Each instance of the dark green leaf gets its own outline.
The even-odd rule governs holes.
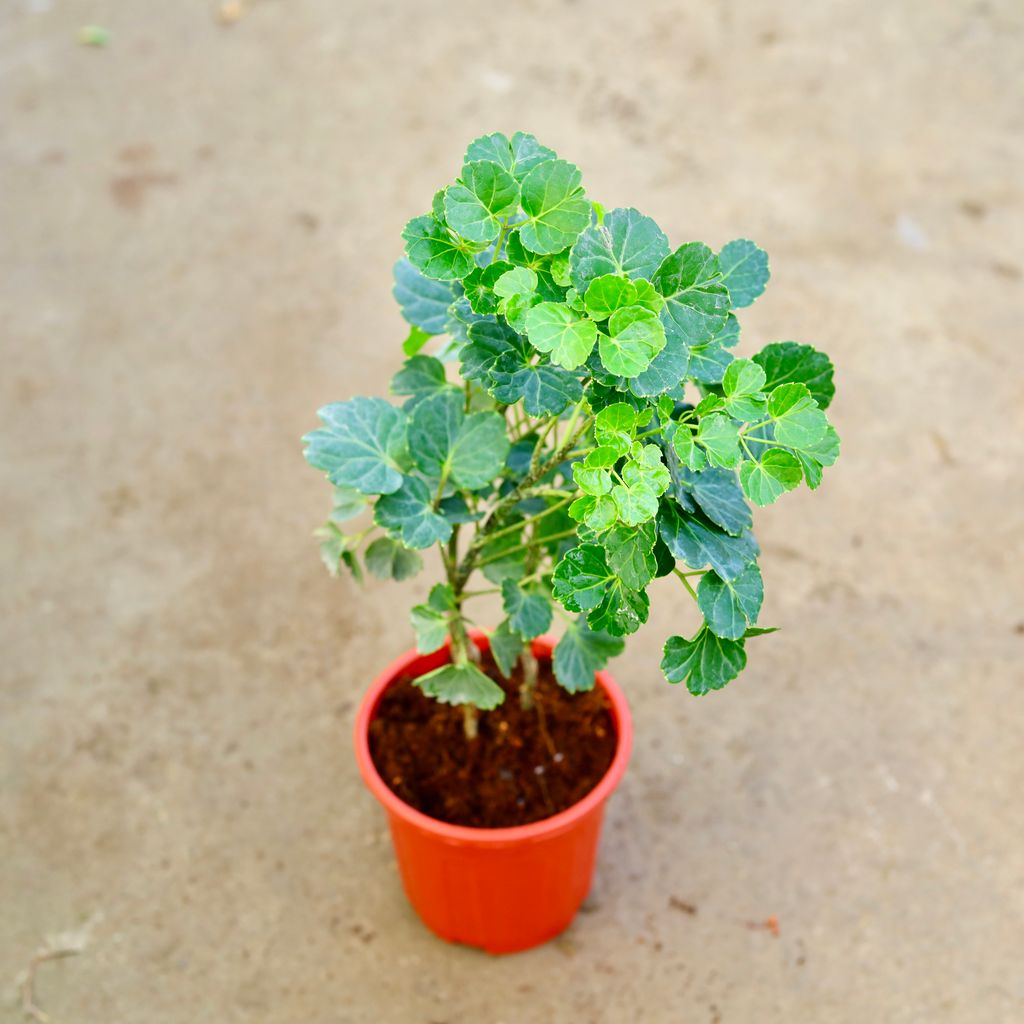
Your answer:
[[[591,629],[582,615],[574,623],[570,623],[554,651],[553,660],[553,669],[560,686],[571,692],[589,691],[595,684],[595,673],[604,668],[610,658],[620,655],[625,643],[619,638]]]
[[[719,255],[719,259],[723,280],[728,288],[733,308],[741,308],[749,305],[763,293],[770,276],[767,253],[762,250],[753,242],[745,239],[737,239],[724,246]]]
[[[698,382],[709,384],[717,384],[721,382],[727,369],[734,357],[716,341],[691,347],[689,352],[690,360],[688,370],[688,375]]]
[[[489,639],[491,652],[498,667],[504,677],[509,678],[516,663],[525,645],[522,637],[511,628],[510,621],[506,618],[491,634]]]
[[[666,345],[646,369],[634,377],[629,383],[630,389],[635,395],[643,397],[653,397],[676,388],[683,382],[688,373],[689,359],[689,349],[680,338],[666,339]]]
[[[406,418],[403,412],[382,399],[358,397],[344,402],[332,403],[320,409],[317,414],[325,426],[306,435],[302,440],[307,446],[304,453],[309,464],[324,471],[335,486],[350,487],[368,495],[394,493],[402,484],[401,461],[406,453]]]
[[[630,589],[639,590],[647,585],[654,577],[657,570],[657,562],[653,553],[656,534],[655,522],[649,521],[636,528],[615,525],[602,536],[602,544],[606,553],[606,560],[609,567]]]
[[[632,590],[616,577],[611,583],[598,607],[588,614],[588,623],[593,629],[607,632],[615,636],[620,636],[633,633],[647,620],[649,612],[649,598],[643,590]]]
[[[505,579],[501,585],[504,611],[508,614],[511,628],[525,639],[532,639],[544,633],[551,626],[552,612],[551,606],[546,596],[538,591],[525,589],[511,579]]]
[[[452,525],[447,519],[433,508],[431,492],[423,481],[414,477],[406,477],[400,489],[379,499],[376,505],[374,517],[376,522],[393,534],[398,535],[405,546],[412,549],[424,549],[438,542],[446,542],[451,535]]]
[[[498,312],[499,297],[494,290],[496,283],[507,273],[514,269],[511,263],[498,261],[488,265],[476,268],[462,281],[466,299],[473,312],[480,315],[489,315]]]
[[[501,354],[511,352],[519,353],[525,364],[527,355],[526,341],[505,324],[494,321],[483,321],[470,325],[468,332],[469,342],[459,353],[462,362],[460,373],[464,379],[489,384],[489,373]]]
[[[447,664],[412,681],[425,694],[445,704],[456,705],[468,704],[484,710],[490,710],[501,704],[505,698],[504,690],[473,664],[468,663],[460,665]]]
[[[444,365],[441,361],[431,356],[415,355],[406,361],[391,382],[391,390],[393,394],[401,396],[411,396],[414,402],[406,404],[406,408],[418,401],[450,386],[446,380]]]
[[[673,501],[663,500],[658,517],[659,532],[672,554],[692,568],[699,569],[709,564],[723,579],[733,580],[757,557],[759,549],[752,535],[747,531],[735,537],[721,531],[699,511],[685,512]]]
[[[719,638],[704,626],[691,640],[678,636],[670,637],[665,645],[661,668],[670,683],[685,682],[691,694],[700,695],[720,689],[737,676],[746,664],[746,656],[742,641]]]
[[[804,383],[821,409],[827,409],[834,395],[833,367],[827,355],[810,346],[787,341],[768,345],[752,358],[765,369],[767,380],[763,390],[770,391],[785,383]]]
[[[554,597],[568,610],[578,612],[592,610],[599,605],[607,588],[614,576],[607,564],[604,548],[597,544],[582,544],[567,552],[555,568],[552,579]]]
[[[490,376],[493,382],[491,392],[498,401],[504,404],[512,404],[521,399],[528,414],[534,416],[558,415],[569,406],[579,402],[583,395],[582,385],[575,375],[559,367],[546,364],[539,365],[525,362],[519,352],[509,352],[499,358],[490,370]]]
[[[381,537],[370,544],[365,551],[364,558],[368,572],[381,579],[404,580],[417,574],[422,569],[422,560],[416,552],[407,549],[400,543],[388,537]]]
[[[743,492],[733,471],[711,468],[698,473],[683,468],[680,474],[680,484],[696,502],[709,519],[728,533],[737,537],[752,526],[753,516],[743,497]]]
[[[743,638],[748,626],[756,622],[763,598],[763,583],[760,571],[756,563],[752,563],[731,581],[724,580],[714,572],[706,572],[701,578],[697,590],[698,606],[709,628],[718,636],[729,639],[738,640]]]
[[[399,259],[394,266],[394,281],[393,294],[406,321],[430,335],[443,334],[447,318],[447,309],[455,297],[452,284],[424,277],[407,259]],[[416,353],[406,352],[411,355]]]

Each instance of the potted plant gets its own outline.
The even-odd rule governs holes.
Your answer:
[[[570,922],[589,886],[604,803],[625,769],[630,743],[629,708],[604,667],[648,618],[648,584],[671,574],[703,617],[699,629],[667,639],[661,666],[667,679],[698,696],[721,688],[743,670],[748,639],[773,630],[757,625],[763,590],[750,506],[770,504],[803,481],[814,490],[838,454],[839,440],[824,411],[833,396],[833,368],[826,355],[796,342],[772,343],[747,359],[732,354],[741,333],[735,312],[762,294],[769,276],[767,255],[749,240],[731,241],[717,253],[699,241],[673,247],[654,221],[633,209],[606,210],[585,196],[579,170],[526,133],[494,133],[470,143],[458,179],[435,193],[430,211],[409,221],[403,232],[406,256],[395,265],[395,296],[411,329],[390,391],[399,401],[359,396],[321,408],[322,427],[304,437],[306,457],[334,486],[334,509],[320,533],[327,567],[401,580],[422,570],[422,550],[437,547],[445,576],[411,612],[417,647],[387,668],[370,688],[357,715],[355,744],[362,775],[387,810],[405,889],[425,922],[442,937],[502,953],[552,938]],[[504,616],[489,632],[471,629],[474,600],[489,593],[500,599]],[[546,636],[556,615],[565,622],[558,642]],[[341,526],[372,509],[360,529]]]

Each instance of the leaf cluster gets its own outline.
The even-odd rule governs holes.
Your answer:
[[[749,503],[764,507],[803,483],[815,490],[839,454],[839,439],[825,412],[833,398],[833,367],[827,356],[807,344],[772,342],[748,358],[735,356],[741,328],[736,314],[762,294],[769,279],[768,255],[744,238],[716,250],[697,240],[674,247],[654,220],[631,208],[605,210],[585,195],[579,170],[526,133],[485,135],[468,146],[460,172],[404,230],[405,256],[395,266],[394,295],[410,328],[403,365],[390,384],[401,405],[379,398],[354,398],[319,410],[322,426],[305,437],[307,460],[335,485],[335,510],[321,533],[323,559],[334,572],[342,561],[358,572],[360,546],[367,570],[382,578],[404,579],[421,570],[420,550],[439,545],[447,577],[411,615],[421,651],[464,635],[468,581],[479,572],[501,596],[505,617],[490,638],[495,658],[506,676],[530,640],[550,629],[555,611],[568,621],[554,655],[555,676],[570,691],[590,688],[596,672],[649,617],[649,584],[672,574],[695,600],[703,621],[693,635],[669,638],[661,665],[670,682],[684,682],[694,695],[721,688],[745,667],[747,639],[768,631],[757,625],[764,592]],[[437,699],[492,708],[502,693],[457,650],[453,669],[430,674],[420,685]],[[373,506],[370,526],[348,535],[340,525]]]

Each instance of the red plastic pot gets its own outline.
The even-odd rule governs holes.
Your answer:
[[[578,803],[554,816],[523,826],[489,829],[451,825],[432,818],[412,808],[391,791],[377,771],[370,756],[368,730],[383,692],[402,675],[418,676],[450,660],[447,647],[428,656],[409,651],[380,673],[363,698],[355,723],[355,752],[364,781],[386,810],[405,893],[425,924],[442,939],[481,948],[493,954],[521,951],[554,938],[569,925],[590,889],[605,803],[623,776],[631,750],[632,728],[628,706],[622,692],[607,672],[597,672],[597,682],[609,699],[619,741],[611,764],[601,781]],[[534,654],[549,658],[555,641],[546,636],[533,641]],[[488,647],[486,635],[474,630],[471,637],[483,651]]]

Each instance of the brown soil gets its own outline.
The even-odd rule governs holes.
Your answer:
[[[369,732],[370,751],[378,773],[398,797],[421,812],[448,823],[486,828],[522,825],[549,817],[577,803],[601,780],[612,760],[616,746],[615,727],[606,697],[598,687],[588,693],[570,694],[559,686],[552,675],[549,660],[540,660],[534,710],[522,709],[519,694],[521,675],[518,665],[511,680],[503,680],[489,654],[484,654],[481,668],[507,691],[506,700],[494,711],[481,713],[478,738],[470,742],[464,737],[462,709],[440,704],[422,694],[407,676],[400,679],[384,693]]]

